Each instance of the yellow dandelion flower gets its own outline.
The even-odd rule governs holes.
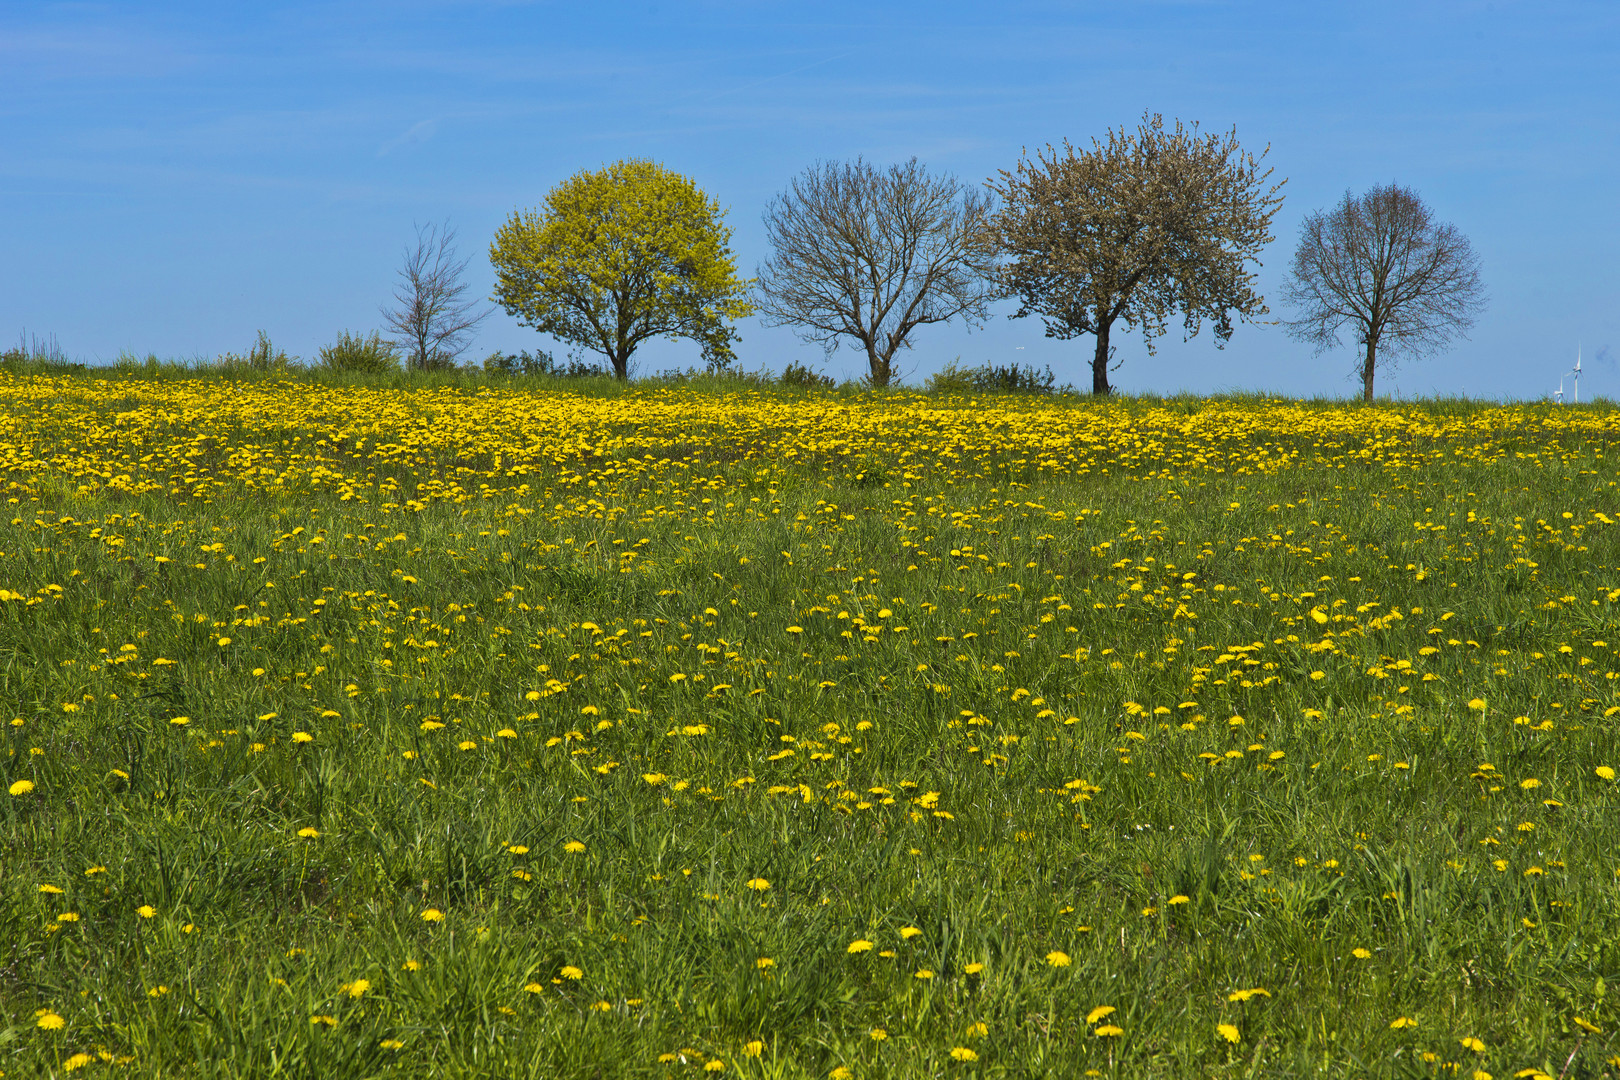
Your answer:
[[[1048,953],[1045,958],[1047,963],[1054,967],[1066,967],[1071,965],[1072,961],[1069,955],[1061,951],[1054,950]]]
[[[1240,1042],[1241,1036],[1239,1029],[1234,1025],[1227,1023],[1222,1023],[1217,1025],[1217,1034],[1228,1042],[1233,1043]]]
[[[52,1011],[46,1011],[37,1018],[36,1027],[45,1030],[59,1030],[65,1027],[65,1019]]]
[[[559,975],[563,978],[576,981],[583,979],[583,972],[580,968],[570,965],[566,965],[560,968]]]
[[[14,797],[20,797],[29,794],[35,790],[35,786],[34,782],[26,779],[13,782],[9,787],[9,794]]]
[[[585,843],[575,840],[571,840],[562,845],[564,851],[568,853],[575,854],[583,853],[586,849]]]
[[[950,1056],[955,1060],[965,1062],[972,1062],[978,1060],[978,1055],[973,1049],[959,1046],[954,1047],[950,1051]]]
[[[435,908],[428,908],[423,911],[420,916],[423,921],[436,923],[444,921],[445,915],[441,910]]]
[[[1095,1024],[1107,1017],[1111,1015],[1116,1011],[1116,1007],[1104,1005],[1093,1008],[1086,1016],[1085,1021],[1088,1024]]]
[[[752,890],[761,892],[769,890],[771,886],[770,882],[763,878],[757,877],[749,880],[745,883],[745,887]]]

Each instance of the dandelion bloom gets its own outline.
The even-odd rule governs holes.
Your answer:
[[[1190,899],[1187,895],[1177,894],[1169,899],[1167,903],[1172,906],[1189,903]]]
[[[978,1054],[970,1048],[960,1046],[951,1048],[950,1055],[953,1059],[960,1061],[967,1062],[978,1061]]]
[[[848,946],[847,952],[851,954],[856,954],[870,951],[874,946],[872,942],[862,939],[857,939]]]
[[[972,975],[981,973],[985,969],[985,964],[978,962],[966,964],[963,970],[967,974]]]
[[[1389,1024],[1390,1030],[1399,1030],[1405,1028],[1416,1028],[1418,1025],[1416,1019],[1403,1016],[1397,1018]]]
[[[142,918],[147,919],[153,918],[157,913],[155,908],[149,905],[142,905],[136,909],[136,913]]]
[[[747,881],[745,887],[757,891],[765,891],[771,888],[770,882],[765,879],[756,877]]]
[[[583,972],[580,968],[570,965],[566,965],[560,968],[559,974],[561,977],[577,981],[583,979]]]
[[[934,976],[934,972],[929,969],[921,969],[914,973],[914,978],[921,980],[931,980]]]
[[[744,1044],[742,1051],[743,1056],[748,1057],[760,1057],[766,1045],[760,1040],[754,1040]]]
[[[1358,947],[1352,950],[1352,956],[1359,960],[1369,959],[1372,955],[1370,951],[1362,947]]]
[[[909,939],[922,933],[921,929],[911,926],[907,926],[900,929],[899,933],[902,939]]]
[[[350,983],[345,984],[340,988],[352,998],[358,998],[364,995],[371,987],[369,980],[363,979],[357,979]]]
[[[515,731],[509,728],[503,728],[496,733],[496,736],[502,738],[516,738],[517,734]]]
[[[719,1059],[712,1059],[704,1065],[704,1072],[717,1072],[724,1071],[726,1067],[723,1061]]]
[[[29,794],[35,790],[35,784],[29,780],[18,780],[11,784],[8,790],[10,795],[14,797],[18,797]]]
[[[530,982],[524,986],[524,990],[531,994],[539,994],[544,991],[544,987],[540,984],[536,982]]]
[[[38,1016],[36,1023],[37,1027],[44,1030],[59,1030],[66,1026],[64,1018],[53,1012],[47,1011]]]
[[[1520,782],[1521,789],[1530,790],[1541,786],[1541,780],[1534,778],[1527,778]]]
[[[1072,962],[1069,955],[1061,951],[1054,951],[1048,953],[1045,958],[1047,963],[1054,967],[1064,967],[1069,966]]]
[[[776,963],[774,959],[769,957],[761,957],[756,959],[756,966],[759,970],[763,971],[774,967]]]
[[[585,845],[581,842],[576,840],[563,843],[563,851],[574,854],[582,853],[586,850]]]
[[[1104,1024],[1094,1030],[1094,1034],[1098,1037],[1116,1037],[1123,1034],[1123,1029],[1113,1024]]]
[[[869,1033],[871,1040],[879,1042],[884,1041],[888,1038],[888,1034],[886,1030],[882,1028],[873,1028]]]
[[[66,1059],[63,1063],[64,1072],[72,1072],[79,1068],[92,1063],[95,1059],[88,1054],[84,1053],[77,1053]]]
[[[1597,776],[1607,781],[1614,781],[1616,777],[1616,771],[1611,767],[1605,765],[1596,767],[1594,771]]]
[[[1104,1005],[1096,1007],[1087,1014],[1085,1022],[1089,1024],[1094,1024],[1112,1014],[1116,1011],[1116,1007]]]
[[[293,743],[306,743],[314,741],[314,736],[307,732],[301,731],[293,732],[292,739]]]
[[[1485,1052],[1485,1046],[1484,1042],[1476,1037],[1465,1037],[1459,1040],[1459,1044],[1465,1049],[1480,1053]]]
[[[435,922],[440,922],[444,920],[445,916],[443,912],[436,908],[431,908],[424,910],[421,914],[422,921]]]
[[[1227,1023],[1217,1025],[1217,1034],[1222,1038],[1231,1043],[1235,1043],[1239,1042],[1241,1037],[1239,1029],[1234,1025]]]
[[[307,826],[298,830],[297,836],[307,838],[318,838],[321,834],[316,828]]]
[[[1486,708],[1486,702],[1480,698],[1474,698],[1467,702],[1467,708],[1472,711],[1483,712]]]
[[[189,724],[192,719],[188,716],[178,716],[170,719],[169,724],[176,726],[184,726]]]

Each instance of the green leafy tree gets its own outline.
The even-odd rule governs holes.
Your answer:
[[[656,337],[697,341],[709,366],[722,369],[732,363],[736,333],[731,321],[752,313],[745,296],[751,283],[738,278],[722,209],[688,178],[648,160],[625,160],[596,171],[582,171],[551,190],[540,210],[514,213],[496,233],[490,252],[498,281],[493,299],[521,322],[565,342],[605,354],[619,379],[628,378],[630,356],[643,341]]]

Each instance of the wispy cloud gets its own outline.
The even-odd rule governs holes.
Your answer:
[[[397,136],[384,142],[377,151],[377,156],[381,158],[403,147],[420,144],[429,141],[437,132],[437,121],[433,119],[426,119],[416,123]]]

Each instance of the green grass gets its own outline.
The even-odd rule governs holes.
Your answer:
[[[525,395],[502,381],[415,375],[241,379],[284,395],[400,387],[403,416],[247,421],[213,414],[226,381],[177,372],[0,377],[12,513],[0,519],[0,650],[7,731],[0,797],[0,1069],[7,1077],[113,1073],[174,1076],[685,1076],[716,1062],[739,1077],[1328,1076],[1617,1075],[1620,1017],[1606,987],[1620,971],[1620,790],[1596,769],[1620,766],[1620,555],[1613,410],[1168,399],[1105,403],[749,390],[738,395],[738,431],[641,427],[634,410],[678,395],[695,410],[726,389],[598,386],[545,398],[529,427],[457,433],[478,394]],[[799,411],[832,401],[870,416],[950,414],[954,447],[910,428],[778,453]],[[1041,466],[1037,441],[1058,422],[1091,425],[1101,442],[1088,469]],[[526,473],[485,455],[488,437],[560,448]],[[305,478],[245,488],[244,446]],[[139,484],[142,456],[209,435]],[[304,466],[326,460],[355,480],[346,499]],[[385,449],[396,424],[429,432],[403,456]],[[329,448],[364,422],[381,426],[348,458]],[[1253,419],[1252,432],[1186,426],[1214,415]],[[465,491],[401,503],[429,478]],[[587,433],[578,417],[629,404]]]

